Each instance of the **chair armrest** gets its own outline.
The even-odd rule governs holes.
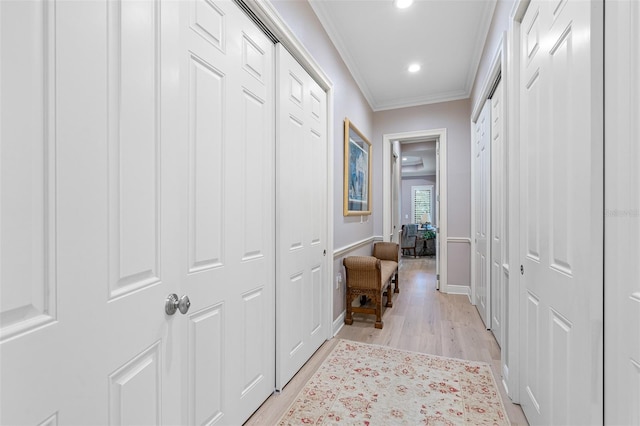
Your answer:
[[[381,286],[381,261],[373,256],[348,256],[343,259],[343,264],[345,268],[346,278],[346,284],[347,288],[370,289],[380,290]]]
[[[343,259],[343,264],[345,268],[358,271],[367,270],[373,270],[381,268],[379,259],[375,257],[371,256],[348,256]]]

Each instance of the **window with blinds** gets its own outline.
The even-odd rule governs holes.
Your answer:
[[[412,186],[412,198],[411,207],[412,211],[411,215],[412,223],[424,223],[433,221],[432,215],[433,185],[429,185],[427,186]]]

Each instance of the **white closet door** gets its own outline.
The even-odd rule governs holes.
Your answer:
[[[486,327],[491,328],[490,280],[491,258],[490,259],[491,239],[490,229],[491,224],[491,115],[491,102],[487,100],[475,125],[474,160],[474,198],[475,232],[474,239],[475,247],[475,301],[476,307]]]
[[[184,145],[186,153],[179,169],[183,186],[175,203],[180,224],[177,235],[180,258],[179,281],[182,293],[190,298],[191,308],[187,315],[174,319],[182,324],[174,342],[181,345],[184,362],[182,377],[183,400],[186,404],[184,424],[242,424],[274,390],[275,374],[275,186],[274,45],[232,1],[193,0],[181,3],[184,30],[178,71],[181,75],[179,93],[182,97],[171,107],[176,116],[184,118],[173,142]]]
[[[155,424],[179,422],[180,405],[172,402],[179,397],[179,360],[172,338],[177,332],[164,314],[164,297],[179,285],[162,262],[171,242],[166,239],[175,223],[163,220],[161,203],[168,180],[163,165],[171,159],[164,156],[160,134],[161,86],[160,39],[177,36],[161,28],[161,3],[120,1],[98,2],[2,2],[0,14],[2,18],[2,293],[2,424]]]
[[[521,404],[531,424],[601,424],[603,420],[603,313],[602,306],[603,284],[603,115],[602,110],[603,2],[568,1],[564,2],[533,1],[528,7],[521,28],[520,89],[521,97],[521,162],[521,307]]]
[[[491,330],[495,337],[498,344],[502,347],[504,331],[503,327],[504,303],[506,299],[504,288],[505,279],[503,269],[504,222],[505,218],[504,213],[505,192],[504,179],[505,175],[504,160],[503,108],[503,101],[502,80],[497,85],[491,100],[491,207],[490,211],[491,221],[491,258],[490,285],[491,305],[490,309],[491,317]]]
[[[640,423],[640,263],[640,172],[640,145],[637,138],[640,133],[640,51],[640,31],[637,24],[640,20],[640,3],[636,1],[605,2],[606,83],[605,104],[606,113],[605,194],[605,345],[605,425],[636,425]]]
[[[59,279],[59,213],[56,207],[60,197],[60,185],[57,178],[59,168],[56,123],[57,112],[55,52],[57,47],[55,9],[53,4],[44,2],[5,2],[0,2],[0,298],[0,424],[57,424],[74,397],[79,396],[75,390],[81,377],[72,374],[75,367],[83,376],[88,370],[74,365],[60,348],[66,345],[76,346],[76,336],[85,337],[73,321],[77,309],[63,300],[75,297],[72,289]],[[81,262],[77,269],[85,267]]]
[[[281,389],[327,338],[327,325],[328,303],[326,286],[330,284],[326,275],[327,263],[326,248],[327,212],[327,175],[326,94],[311,77],[282,46],[277,45],[278,81],[278,119],[277,174],[278,204],[277,240],[278,250],[277,275],[278,279],[277,298],[277,373],[276,388]]]
[[[119,1],[0,2],[1,171],[0,189],[1,277],[1,424],[10,424],[241,424],[273,391],[275,379],[275,304],[274,51],[273,45],[232,1]],[[165,298],[171,293],[191,298],[190,311],[166,315]]]

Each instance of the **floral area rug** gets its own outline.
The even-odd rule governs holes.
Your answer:
[[[510,424],[492,374],[488,364],[417,353],[345,340],[341,340],[298,395],[295,401],[279,421],[279,425],[331,425],[335,424],[384,425],[506,425]]]

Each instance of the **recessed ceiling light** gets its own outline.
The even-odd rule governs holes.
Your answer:
[[[412,73],[414,73],[418,72],[421,68],[422,67],[418,64],[412,64],[408,67],[408,71]]]
[[[412,5],[414,0],[394,0],[393,2],[395,7],[402,9],[407,8]]]

